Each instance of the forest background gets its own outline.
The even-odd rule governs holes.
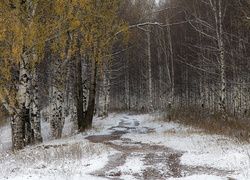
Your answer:
[[[152,0],[83,0],[1,0],[0,5],[0,81],[1,121],[7,120],[11,122],[13,150],[17,150],[31,144],[42,142],[41,129],[41,118],[50,121],[52,137],[60,139],[65,117],[70,115],[75,124],[75,129],[81,132],[91,127],[94,114],[105,117],[109,111],[116,111],[121,110],[141,112],[167,112],[167,119],[171,120],[178,119],[184,123],[188,123],[211,130],[224,133],[241,138],[249,138],[250,72],[249,52],[250,0],[181,0],[177,1],[169,0],[156,2]]]

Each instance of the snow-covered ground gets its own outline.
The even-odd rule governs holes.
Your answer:
[[[204,171],[196,174],[183,174],[183,177],[168,177],[169,180],[250,180],[250,157],[249,153],[250,145],[246,143],[241,143],[226,137],[215,135],[208,135],[199,130],[181,125],[177,123],[169,122],[157,121],[157,115],[147,115],[110,114],[106,119],[95,118],[93,129],[83,134],[74,135],[70,135],[72,131],[71,127],[73,123],[67,119],[65,127],[63,131],[63,138],[59,140],[51,140],[50,135],[49,124],[45,122],[42,124],[44,143],[26,148],[13,154],[10,150],[11,146],[11,135],[9,126],[2,127],[0,130],[0,180],[5,179],[25,180],[29,179],[36,180],[48,180],[52,179],[65,180],[73,179],[74,180],[93,180],[106,179],[108,178],[94,176],[93,173],[105,167],[109,161],[111,156],[122,153],[104,143],[92,143],[84,138],[91,135],[109,135],[116,131],[126,131],[127,133],[121,136],[123,140],[118,139],[109,141],[113,144],[122,147],[126,139],[136,143],[132,143],[125,145],[138,148],[143,144],[167,147],[175,151],[181,152],[180,165],[190,167],[201,167],[208,168],[210,173],[214,169],[223,173],[215,175]],[[139,179],[142,174],[150,165],[145,163],[145,153],[137,152],[132,152],[124,161],[124,163],[106,172],[107,177],[113,173],[121,173],[118,178],[128,180]],[[161,171],[165,171],[167,166],[163,163],[158,163],[157,168]],[[127,126],[131,126],[131,129],[118,126],[121,122]],[[165,152],[156,152],[154,156],[160,156]]]
[[[201,166],[210,168],[214,168],[231,172],[230,176],[214,176],[203,174],[199,174],[186,177],[182,178],[169,178],[172,180],[178,179],[179,180],[225,180],[229,179],[246,180],[250,180],[250,144],[244,143],[225,137],[217,135],[209,135],[202,132],[202,130],[198,130],[191,127],[184,126],[177,123],[170,122],[168,123],[163,122],[159,123],[153,117],[137,118],[141,120],[141,125],[145,127],[152,127],[156,129],[156,132],[150,133],[146,136],[143,134],[136,134],[136,135],[129,133],[123,136],[124,138],[128,138],[134,141],[140,141],[144,143],[161,145],[185,152],[180,159],[182,165],[195,166]]]

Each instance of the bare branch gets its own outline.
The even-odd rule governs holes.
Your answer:
[[[163,27],[169,26],[182,24],[187,22],[189,21],[183,21],[176,23],[166,24],[158,22],[146,22],[138,24],[128,26],[130,27],[128,28],[134,28],[135,27],[139,28],[143,26],[150,25],[154,25],[158,26]]]
[[[187,65],[193,68],[201,71],[204,72],[215,75],[221,75],[215,72],[212,72],[208,70],[198,67],[186,62],[185,58],[184,58],[179,55],[177,56],[182,60],[176,60]]]

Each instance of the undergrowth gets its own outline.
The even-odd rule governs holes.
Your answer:
[[[176,109],[172,109],[164,116],[164,120],[167,121],[178,121],[179,123],[191,126],[205,130],[206,133],[213,134],[224,135],[230,137],[236,138],[242,141],[245,141],[250,142],[250,117],[244,116],[245,117],[236,116],[232,114],[227,114],[227,119],[223,119],[221,113],[216,111],[211,111],[211,110],[193,106],[193,107]]]
[[[116,108],[118,109],[113,108],[109,110],[111,113],[121,113],[119,114],[124,113],[130,115],[135,115],[148,114],[149,112],[146,108],[136,109],[129,109],[131,110],[124,108],[125,109]]]

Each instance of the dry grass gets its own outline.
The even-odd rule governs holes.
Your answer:
[[[129,110],[125,108],[123,109],[117,108],[113,108],[109,110],[111,114],[112,113],[116,113],[120,114],[124,113],[130,115],[135,115],[148,114],[149,112],[146,108],[142,107],[144,108],[136,109],[131,109]]]
[[[79,142],[60,144],[55,144],[36,146],[28,148],[12,153],[13,152],[8,152],[0,154],[0,164],[8,164],[10,165],[3,168],[2,171],[10,172],[9,168],[21,167],[25,167],[44,168],[51,165],[54,167],[64,164],[66,162],[79,162],[84,159],[86,159],[95,155],[99,155],[103,153],[108,153],[113,150],[104,145],[100,144],[96,144],[90,143],[86,141],[79,141]],[[39,167],[43,165],[45,167]]]
[[[177,121],[182,124],[189,125],[197,128],[204,129],[206,133],[213,134],[224,135],[230,137],[236,138],[242,141],[246,141],[249,142],[250,140],[250,118],[248,117],[237,117],[233,115],[229,114],[227,120],[222,119],[220,112],[213,112],[207,109],[203,109],[195,106],[190,108],[172,109],[170,113],[166,115],[165,116],[165,121]]]

